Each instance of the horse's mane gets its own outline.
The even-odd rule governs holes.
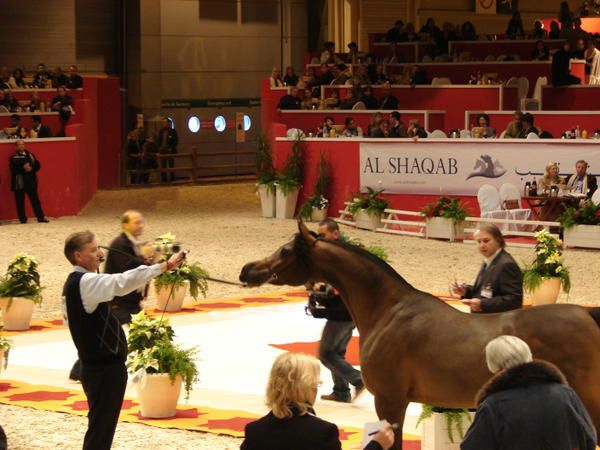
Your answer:
[[[357,245],[346,242],[344,240],[328,241],[321,239],[314,233],[309,232],[320,240],[329,244],[343,248],[359,256],[367,259],[379,267],[395,279],[406,286],[415,289],[400,274],[385,261]],[[294,240],[294,249],[299,257],[302,259],[305,264],[308,264],[308,245],[300,233],[296,233]]]

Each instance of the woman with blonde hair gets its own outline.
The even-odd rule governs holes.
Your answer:
[[[266,404],[271,410],[267,415],[247,425],[245,429],[245,437],[240,450],[340,450],[339,430],[336,425],[316,417],[313,409],[320,380],[320,366],[317,359],[306,354],[289,352],[281,355],[276,359],[272,367],[266,391]],[[392,448],[394,440],[394,433],[391,426],[387,423],[372,438],[364,450],[379,450]]]
[[[559,175],[559,168],[557,163],[551,161],[546,167],[544,176],[540,180],[540,189],[544,192],[550,191],[552,186],[556,186],[560,189],[565,189],[565,182],[563,178]]]
[[[281,69],[278,67],[273,67],[270,78],[269,79],[271,88],[277,87],[281,87],[283,86],[283,82],[281,76]]]

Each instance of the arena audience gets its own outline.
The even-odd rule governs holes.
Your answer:
[[[383,89],[381,101],[379,105],[379,110],[394,110],[398,109],[399,102],[397,98],[393,95],[392,90],[389,84],[385,84]]]
[[[390,115],[390,137],[399,138],[408,138],[408,132],[407,127],[402,123],[400,113],[397,111],[393,111]]]
[[[560,5],[558,16],[558,20],[560,24],[560,30],[559,37],[568,39],[571,32],[573,28],[574,16],[570,9],[567,1],[562,1]]]
[[[46,70],[45,64],[41,63],[37,66],[36,72],[33,79],[33,86],[37,88],[49,88],[53,86],[51,86],[52,74]]]
[[[71,110],[72,112],[73,106],[73,98],[67,94],[66,86],[61,86],[57,88],[57,95],[51,102],[52,110],[56,111],[65,110]]]
[[[159,147],[159,153],[162,155],[173,154],[177,154],[178,138],[178,134],[176,130],[172,125],[171,121],[166,117],[162,119],[162,126],[158,133],[157,139],[157,143]],[[162,158],[162,169],[168,168],[172,170],[175,166],[175,162],[173,158]],[[168,178],[171,182],[175,180],[175,172],[171,171],[169,175],[165,172],[161,173],[161,178],[162,182],[166,182]]]
[[[537,40],[542,39],[547,39],[548,37],[548,33],[547,31],[543,29],[543,23],[538,20],[537,19],[534,23],[534,28],[530,36],[530,39],[533,39]]]
[[[359,127],[356,125],[355,120],[351,117],[346,117],[345,122],[345,128],[341,135],[344,137],[363,137],[363,130]]]
[[[10,74],[7,67],[6,66],[2,66],[1,68],[0,66],[0,89],[9,89],[11,88],[10,83]]]
[[[559,39],[560,37],[560,30],[558,22],[557,22],[553,20],[550,24],[550,30],[548,34],[548,38],[551,39]]]
[[[573,192],[582,193],[587,195],[587,198],[591,198],[598,187],[597,184],[597,180],[595,176],[587,173],[587,170],[589,166],[585,160],[578,160],[576,163],[576,172],[568,177],[566,185],[567,189]]]
[[[369,86],[365,86],[363,90],[362,91],[362,95],[361,100],[365,105],[367,110],[376,110],[378,107],[378,101],[374,95],[373,94],[373,89]]]
[[[61,67],[57,67],[53,70],[51,83],[53,88],[57,88],[61,86],[66,86],[68,82],[68,78],[63,72]]]
[[[272,70],[271,75],[269,79],[271,88],[276,87],[282,87],[283,83],[281,77],[281,69],[278,67],[274,67]]]
[[[317,135],[319,137],[331,137],[332,135],[332,129],[333,131],[333,135],[335,135],[335,122],[333,118],[334,117],[328,116],[326,117],[325,117],[323,125],[319,128]]]
[[[387,82],[389,82],[389,78],[386,73],[385,68],[383,64],[378,64],[375,66],[375,70],[370,77],[370,79],[371,83],[377,85],[384,84]]]
[[[282,96],[278,104],[278,108],[282,110],[294,110],[301,109],[301,101],[298,94],[298,87],[292,87],[289,93]]]
[[[372,117],[367,129],[367,136],[372,137],[373,137],[375,132],[379,127],[383,119],[383,114],[380,112],[376,112]]]
[[[521,120],[523,127],[523,131],[519,137],[524,138],[528,138],[532,134],[536,134],[534,135],[540,136],[541,131],[534,125],[534,116],[530,113],[526,113],[522,115]]]
[[[565,181],[559,174],[559,168],[557,163],[553,162],[546,165],[544,176],[540,179],[538,189],[540,189],[542,193],[547,194],[550,190],[552,186],[556,186],[560,189],[564,189],[566,185],[565,186]]]
[[[523,113],[520,111],[514,111],[514,120],[509,123],[504,133],[504,138],[511,138],[513,139],[526,137],[523,134],[523,126],[522,119]]]
[[[404,42],[406,38],[405,38],[403,30],[404,28],[404,24],[402,20],[397,20],[394,25],[394,27],[387,31],[386,36],[386,42]]]
[[[71,65],[69,69],[69,73],[68,78],[65,86],[69,89],[78,89],[83,87],[83,81],[82,77],[78,73],[78,67],[75,65]]]
[[[378,127],[374,130],[371,136],[375,138],[388,138],[392,137],[389,122],[387,119],[383,119],[380,123]]]
[[[418,119],[412,119],[410,121],[409,119],[409,124],[407,129],[407,133],[408,137],[412,138],[414,137],[423,138],[427,138],[427,131],[423,128],[421,126]]]
[[[496,137],[496,129],[490,126],[490,118],[488,114],[483,113],[478,116],[477,121],[479,127],[483,128],[482,132],[480,137],[485,138],[492,138]]]
[[[339,108],[340,104],[339,93],[337,89],[334,89],[330,91],[329,97],[324,100],[324,109],[335,109]]]
[[[285,76],[284,76],[282,81],[284,86],[296,86],[298,83],[299,79],[298,75],[296,75],[293,67],[289,65],[286,69]]]
[[[522,19],[519,11],[515,11],[512,16],[508,24],[506,34],[506,38],[515,40],[518,39],[525,39],[525,32],[524,32]]]
[[[48,138],[52,137],[51,129],[47,126],[42,124],[41,116],[35,114],[32,118],[32,123],[33,125],[30,132],[32,138]]]
[[[24,73],[22,69],[20,68],[15,68],[13,71],[12,75],[9,80],[9,82],[10,88],[15,89],[21,89],[29,87],[24,78]]]
[[[549,50],[542,39],[538,39],[536,43],[536,47],[533,52],[531,58],[532,60],[537,61],[548,61],[550,58]]]

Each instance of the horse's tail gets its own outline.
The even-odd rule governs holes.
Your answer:
[[[589,312],[592,317],[597,323],[600,328],[600,307],[596,307],[598,308],[592,308]]]

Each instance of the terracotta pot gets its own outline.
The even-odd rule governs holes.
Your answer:
[[[182,378],[179,374],[172,382],[168,374],[144,374],[141,378],[140,382],[136,384],[136,390],[140,406],[140,412],[142,416],[149,418],[165,418],[175,416],[177,403],[180,395],[182,384]]]
[[[270,190],[264,185],[258,185],[258,192],[260,197],[261,205],[261,209],[262,217],[269,218],[275,217],[275,193],[274,189]]]
[[[171,286],[165,285],[159,288],[155,286],[157,303],[157,310],[172,312],[181,311],[187,288],[187,281],[184,284],[176,288],[172,289]]]
[[[555,304],[560,291],[562,279],[555,277],[551,278],[544,278],[540,286],[531,292],[531,297],[532,305],[536,306],[548,304]]]
[[[32,300],[18,297],[13,297],[9,308],[9,298],[0,298],[0,308],[2,311],[4,329],[8,331],[17,331],[28,330],[35,304]]]

